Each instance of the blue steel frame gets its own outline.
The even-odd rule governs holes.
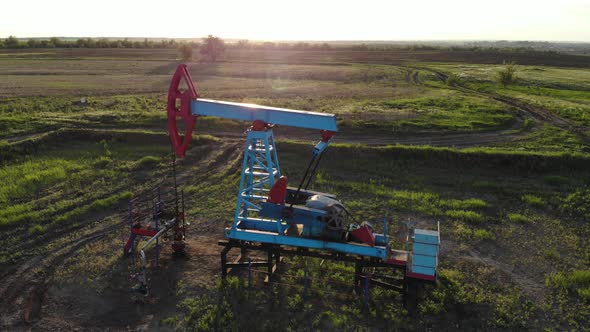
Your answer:
[[[234,230],[241,221],[258,220],[256,217],[261,208],[260,203],[266,200],[268,193],[277,179],[281,176],[280,168],[272,129],[265,131],[249,131],[247,135],[246,145],[242,167],[242,171],[234,220],[232,227]]]
[[[286,231],[291,223],[287,219],[279,218],[263,218],[258,214],[262,208],[261,204],[266,201],[268,193],[281,174],[272,128],[264,131],[248,131],[234,221],[231,227],[226,229],[225,236],[230,239],[317,249],[323,249],[358,255],[387,259],[389,250],[389,235],[376,234],[376,242],[374,247],[360,244],[331,241],[309,238],[290,236],[286,235]],[[337,128],[335,115],[320,113],[301,111],[247,104],[200,99],[191,100],[191,114],[202,116],[213,116],[246,121],[260,120],[270,124],[284,125],[303,128],[324,130],[336,132]],[[316,148],[315,154],[319,155],[327,146],[327,142],[320,142]],[[306,213],[311,215],[324,213],[320,210],[306,209]],[[299,207],[294,206],[295,211]]]

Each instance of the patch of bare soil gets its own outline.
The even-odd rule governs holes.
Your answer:
[[[131,259],[122,257],[118,263],[112,278],[105,285],[92,285],[87,282],[52,283],[47,289],[41,315],[31,326],[45,330],[50,326],[60,329],[69,328],[85,330],[89,329],[112,330],[136,330],[140,331],[165,330],[165,326],[160,326],[160,321],[175,314],[178,300],[179,282],[194,289],[204,289],[212,287],[220,273],[220,261],[218,241],[222,236],[223,222],[217,222],[215,226],[201,225],[208,231],[201,233],[201,226],[191,227],[187,237],[186,256],[175,258],[169,245],[163,245],[158,268],[152,265],[148,272],[149,296],[145,297],[132,291],[127,265]]]
[[[76,239],[68,241],[44,254],[35,257],[14,268],[13,272],[3,277],[0,283],[0,311],[2,315],[0,322],[1,327],[18,326],[34,322],[39,318],[46,291],[52,275],[62,262],[84,246],[103,237],[121,227],[122,223],[118,223],[95,231]]]
[[[150,265],[149,278],[150,294],[147,298],[131,290],[133,282],[130,278],[130,259],[121,255],[106,278],[96,278],[85,271],[71,278],[57,278],[58,272],[66,267],[74,257],[79,257],[86,246],[99,241],[113,241],[106,236],[115,233],[122,235],[113,239],[118,240],[125,236],[127,223],[123,221],[108,225],[100,224],[90,225],[77,231],[49,234],[40,241],[29,242],[29,246],[41,248],[48,244],[51,249],[26,261],[21,261],[9,267],[0,278],[0,330],[131,330],[164,330],[159,324],[161,319],[174,315],[176,311],[178,285],[180,281],[195,289],[212,287],[220,273],[220,248],[216,242],[223,237],[224,220],[205,221],[192,219],[192,225],[188,228],[186,256],[173,257],[171,247],[165,243],[162,247],[159,266]],[[215,148],[195,147],[188,153],[199,154],[198,158],[181,160],[177,180],[181,182],[207,176],[208,172],[234,172],[241,159],[241,142],[230,141],[222,143],[213,143]],[[172,178],[166,178],[161,185],[172,186]],[[93,256],[82,259],[92,260]]]

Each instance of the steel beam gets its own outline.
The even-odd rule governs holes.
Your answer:
[[[337,132],[336,117],[334,114],[329,114],[264,106],[252,104],[229,102],[198,98],[191,100],[191,111],[192,115],[207,116],[214,116],[231,119],[247,121],[251,121],[260,120],[269,124],[283,125],[311,129],[325,130]]]

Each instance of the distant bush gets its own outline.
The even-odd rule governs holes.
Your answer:
[[[10,36],[4,40],[4,46],[7,48],[19,48],[25,45],[19,41],[16,37],[11,35],[12,36]]]
[[[454,73],[453,73],[449,75],[445,81],[445,84],[452,87],[453,86],[455,86],[460,83],[461,79],[460,76]]]
[[[181,44],[180,46],[179,44],[178,50],[180,58],[184,61],[191,61],[193,57],[193,49],[191,45],[187,44]]]
[[[225,49],[225,45],[224,41],[220,38],[212,35],[210,35],[204,39],[203,44],[200,49],[200,53],[204,56],[206,60],[214,62],[224,53]]]
[[[517,78],[516,74],[517,68],[516,69],[516,64],[512,62],[508,62],[507,64],[506,62],[504,69],[500,70],[496,75],[496,80],[504,87],[505,87],[515,82]]]

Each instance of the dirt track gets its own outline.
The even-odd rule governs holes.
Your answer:
[[[42,255],[37,256],[25,262],[3,277],[0,292],[0,310],[3,314],[1,324],[3,326],[10,326],[22,319],[26,324],[39,318],[42,302],[52,275],[56,268],[66,259],[70,257],[85,245],[100,239],[112,232],[121,228],[124,222],[120,222],[76,239],[64,243],[60,246]]]
[[[15,265],[4,271],[0,277],[0,327],[42,327],[45,298],[54,273],[69,258],[77,254],[84,247],[124,228],[125,222],[118,222],[105,227],[95,226],[80,237],[68,240],[66,238],[70,230],[57,231],[50,238],[32,239],[25,243],[17,244],[13,249],[18,250],[42,245],[43,241],[52,242],[63,241],[60,245],[47,252]],[[561,118],[548,110],[531,106],[505,97],[483,93],[461,87],[455,87],[460,89],[496,100],[519,110],[520,114],[511,128],[493,132],[456,134],[435,134],[421,133],[417,135],[366,135],[342,133],[336,137],[336,142],[382,145],[391,144],[467,147],[495,144],[519,139],[527,133],[519,131],[526,117],[530,118],[539,123],[550,123],[558,127],[575,132],[588,141],[581,128]],[[200,179],[205,179],[207,174],[229,172],[239,166],[243,141],[243,133],[225,133],[203,132],[227,139],[222,145],[204,157],[206,162],[199,163],[188,172],[180,173],[178,177],[179,183],[187,180],[196,181],[200,180],[191,178],[193,174],[200,174]],[[191,240],[193,257],[199,257],[199,267],[205,267],[205,273],[196,272],[194,268],[197,263],[192,262],[188,273],[193,273],[199,282],[208,283],[217,272],[218,256],[218,248],[214,245],[219,233],[219,227],[209,225],[215,236]],[[277,137],[304,140],[317,140],[320,136],[310,136],[309,132],[284,130],[277,128]],[[416,85],[423,84],[417,71],[408,71],[406,79]],[[491,263],[473,253],[473,258],[487,263]],[[444,80],[445,74],[434,72],[440,79]],[[531,283],[530,288],[536,288],[537,284]],[[26,139],[29,135],[15,140]]]
[[[63,319],[63,315],[76,316],[72,313],[64,313],[63,303],[85,303],[95,301],[96,294],[88,286],[76,284],[56,287],[53,279],[56,271],[63,267],[67,260],[78,255],[83,248],[112,234],[123,231],[127,224],[125,220],[106,225],[100,223],[88,225],[79,232],[74,229],[57,230],[41,238],[14,244],[11,250],[23,250],[42,247],[51,243],[51,249],[43,254],[39,254],[11,266],[0,275],[0,329],[11,328],[76,328],[92,326],[103,326],[100,315],[105,314],[98,308],[81,308],[77,306],[71,309],[79,318]],[[179,183],[187,182],[198,183],[206,180],[210,174],[233,173],[240,165],[242,153],[238,148],[243,144],[231,140],[220,144],[214,149],[196,146],[192,148],[204,152],[199,160],[179,160],[179,172],[177,178]],[[208,229],[213,236],[204,236],[189,232],[188,241],[189,255],[199,261],[186,262],[193,267],[181,266],[166,272],[175,274],[184,273],[190,274],[192,279],[201,284],[211,284],[215,279],[219,263],[219,251],[216,243],[222,235],[223,222],[199,223],[199,230]],[[106,301],[125,313],[112,313],[109,319],[113,319],[116,329],[123,329],[130,324],[143,325],[157,327],[159,319],[145,321],[150,315],[138,315],[133,308],[140,304],[131,302],[131,296],[124,287],[131,287],[123,280],[113,280],[121,289],[96,300]],[[173,309],[175,304],[162,302],[160,305],[152,306],[152,310],[164,312],[168,309],[166,305]],[[170,256],[169,248],[165,247],[162,255],[164,263]],[[172,178],[168,177],[160,185],[172,187]],[[165,278],[162,283],[175,284],[176,280],[169,280],[164,274],[159,278]],[[170,298],[173,294],[158,294],[157,298]],[[124,265],[125,259],[121,259],[119,268]],[[199,199],[198,193],[191,199]],[[3,233],[3,237],[11,235]],[[119,219],[125,218],[120,214]]]
[[[548,123],[557,127],[574,133],[583,140],[588,143],[590,143],[590,139],[586,134],[586,127],[573,123],[573,122],[563,118],[547,109],[540,107],[531,105],[513,98],[503,96],[493,93],[489,93],[471,89],[461,85],[456,84],[454,88],[465,93],[473,94],[500,102],[519,110],[521,117],[527,117],[538,123]],[[445,82],[449,75],[429,68],[416,68],[433,73],[437,78],[443,82]]]
[[[510,127],[496,130],[456,133],[450,133],[431,131],[420,131],[411,133],[405,132],[375,132],[368,129],[364,132],[358,133],[343,130],[335,136],[335,142],[353,144],[362,144],[375,146],[400,144],[405,145],[429,145],[437,147],[456,147],[460,148],[486,146],[514,141],[521,139],[527,135],[529,131],[536,129],[537,125],[544,123],[549,123],[559,128],[573,132],[586,141],[590,142],[589,138],[585,135],[585,128],[562,118],[547,109],[530,105],[514,99],[500,95],[473,90],[456,84],[453,88],[468,94],[472,94],[502,103],[509,107],[517,109],[518,113]],[[305,141],[313,141],[317,139],[316,132],[278,126],[275,133],[278,139],[287,139]],[[420,77],[420,70],[431,72],[440,80],[446,82],[447,74],[427,68],[408,67],[405,78],[407,83],[419,86],[425,84]],[[244,134],[240,132],[222,132],[204,129],[196,134],[207,134],[226,139],[243,139]],[[48,133],[29,134],[7,138],[7,142],[18,143],[40,134],[49,134]],[[143,130],[162,130],[164,128],[142,127],[128,128],[128,129]],[[532,125],[524,127],[524,119],[532,120]],[[103,127],[95,129],[109,130]]]

